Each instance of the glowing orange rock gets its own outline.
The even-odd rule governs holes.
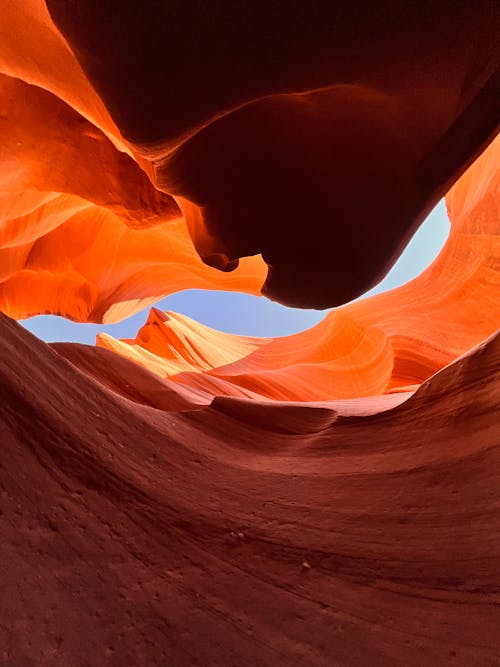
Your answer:
[[[451,223],[450,237],[440,255],[431,266],[413,281],[393,291],[358,301],[329,313],[323,321],[308,331],[284,338],[270,339],[249,338],[217,332],[180,315],[152,310],[147,322],[134,340],[117,341],[107,334],[98,335],[97,344],[119,353],[160,375],[183,385],[201,389],[211,394],[294,401],[318,401],[374,395],[397,390],[414,390],[420,383],[495,331],[499,324],[500,302],[500,277],[496,264],[500,255],[499,225],[500,197],[500,136],[462,177],[449,194],[447,200]]]
[[[203,264],[195,251],[178,207],[172,198],[156,190],[142,171],[128,155],[118,152],[104,134],[50,93],[15,79],[0,74],[0,93],[4,105],[0,126],[0,309],[19,319],[48,311],[81,321],[111,322],[122,319],[174,291],[193,287],[258,292],[266,274],[260,258],[247,258],[235,274],[226,275]]]
[[[65,102],[107,135],[120,150],[129,151],[107,109],[89,81],[68,44],[54,25],[44,0],[23,0],[22,5],[16,0],[5,0],[0,7],[0,72],[4,74],[50,92]],[[43,132],[39,131],[39,136],[43,140]]]
[[[179,208],[172,197],[157,190],[131,155],[103,104],[91,86],[72,53],[50,19],[44,3],[31,0],[20,9],[18,3],[9,0],[0,7],[0,98],[3,104],[0,119],[0,310],[20,319],[41,313],[56,313],[77,321],[110,322],[120,320],[174,291],[188,288],[225,289],[258,293],[265,277],[265,266],[260,258],[247,258],[235,274],[227,275],[204,265],[195,251]],[[150,171],[150,164],[139,159],[141,166]]]
[[[392,350],[389,342],[382,331],[359,326],[348,317],[340,312],[328,318],[312,329],[293,336],[271,339],[253,338],[220,333],[175,313],[164,314],[153,308],[146,324],[133,341],[117,341],[107,334],[97,336],[97,344],[119,353],[160,375],[181,384],[205,390],[208,394],[297,401],[316,401],[382,394],[389,381],[392,368]]]
[[[155,225],[144,230],[136,230],[126,225],[120,217],[101,207],[88,207],[72,199],[61,202],[62,216],[70,215],[64,223],[35,241],[1,250],[5,279],[0,285],[0,308],[19,319],[43,312],[50,312],[81,321],[108,322],[118,321],[151,304],[171,292],[191,288],[218,289],[257,292],[264,273],[264,266],[259,258],[250,258],[243,262],[237,274],[225,274],[203,264],[196,253],[182,218]],[[45,210],[36,209],[32,217],[45,216]]]
[[[499,135],[461,178],[448,194],[446,200],[451,225],[450,236],[440,254],[428,269],[409,283],[394,290],[347,305],[343,308],[361,325],[379,327],[390,337],[394,354],[394,365],[390,387],[419,383],[494,332],[500,326],[500,268],[498,262],[500,254],[500,137]]]

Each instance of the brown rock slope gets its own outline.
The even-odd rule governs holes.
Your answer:
[[[267,409],[245,418],[234,399],[217,399],[211,406],[172,414],[123,398],[81,372],[12,321],[1,316],[2,465],[0,469],[2,514],[0,655],[3,665],[86,665],[161,664],[184,665],[402,665],[497,665],[499,652],[500,592],[498,573],[500,566],[499,523],[500,448],[497,410],[500,398],[500,340],[494,337],[426,382],[414,396],[394,410],[366,417],[335,416],[335,411],[299,406],[301,430],[285,434]]]

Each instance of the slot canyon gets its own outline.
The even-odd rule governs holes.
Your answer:
[[[500,10],[490,0],[356,3],[315,0],[124,0],[118,3],[87,0],[2,0],[0,7],[0,665],[8,667],[193,666],[500,666]],[[223,332],[156,305],[167,295],[190,289],[230,291],[265,297],[289,307],[327,311],[318,324],[289,336],[261,337]],[[390,291],[364,297],[390,270],[430,211],[444,198],[451,231],[442,251],[419,276]],[[100,332],[94,344],[42,341],[17,322],[38,315],[58,315],[76,322],[110,325],[146,309],[145,324],[129,339]]]

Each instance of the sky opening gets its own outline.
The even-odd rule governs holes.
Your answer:
[[[317,324],[328,311],[306,310],[285,307],[262,297],[232,292],[195,290],[187,290],[169,296],[156,304],[156,308],[182,313],[206,325],[225,332],[253,336],[277,337],[300,332]],[[406,283],[417,276],[430,265],[440,252],[448,237],[450,226],[443,199],[432,211],[417,231],[398,261],[384,279],[374,288],[361,297],[387,291]],[[76,323],[60,317],[44,315],[20,321],[24,326],[38,337],[48,342],[65,341],[94,344],[97,333],[105,332],[116,338],[133,338],[146,319],[149,308],[119,323],[108,325],[98,324]]]

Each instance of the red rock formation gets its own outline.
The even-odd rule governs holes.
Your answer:
[[[388,0],[371,8],[342,3],[124,2],[118,7],[81,0],[3,0],[0,15],[0,310],[16,318],[52,311],[80,321],[115,322],[175,290],[191,287],[261,292],[291,304],[325,306],[349,300],[384,275],[432,204],[461,176],[446,197],[452,233],[440,256],[421,276],[395,291],[343,305],[307,332],[281,339],[260,339],[219,333],[177,314],[155,311],[134,340],[118,341],[101,334],[97,346],[43,343],[0,313],[0,436],[0,521],[2,525],[0,620],[1,665],[402,665],[498,665],[500,614],[500,437],[498,421],[500,374],[498,266],[500,137],[490,143],[497,124],[498,13],[493,3],[440,2],[413,8]]]
[[[129,1],[119,13],[110,5],[79,0],[48,0],[50,13],[69,41],[81,65],[135,151],[145,160],[155,159],[155,180],[163,190],[175,195],[187,219],[197,249],[208,264],[232,269],[241,257],[261,253],[270,268],[264,292],[289,305],[324,307],[338,305],[358,296],[383,277],[428,212],[498,128],[498,45],[500,26],[498,10],[489,0],[473,3],[443,1],[425,6],[386,0],[360,9],[351,3],[310,2],[234,3],[169,2],[146,5],[139,0]]]
[[[177,383],[206,391],[208,395],[242,396],[290,401],[317,401],[375,395],[396,390],[412,389],[496,330],[500,322],[499,229],[500,195],[500,140],[499,136],[450,191],[447,200],[451,223],[450,236],[442,252],[432,265],[413,281],[393,291],[355,302],[330,312],[319,325],[297,335],[274,339],[249,338],[220,333],[175,313],[164,314],[154,309],[134,340],[117,341],[107,334],[98,335],[97,344],[114,351]]]
[[[69,41],[61,35],[42,0],[6,0],[1,7],[0,71],[4,106],[0,138],[2,143],[1,226],[22,230],[20,237],[0,236],[2,264],[0,307],[17,318],[51,311],[79,320],[114,321],[183,286],[261,291],[266,267],[259,259],[246,260],[239,274],[225,277],[204,267],[190,245],[185,231],[166,227],[183,213],[196,247],[207,263],[230,271],[241,257],[262,253],[270,268],[264,291],[285,303],[323,307],[342,303],[363,292],[386,273],[424,216],[493,136],[497,126],[497,49],[498,15],[491,3],[439,3],[431,8],[406,8],[391,0],[365,12],[331,2],[312,11],[308,3],[276,3],[274,9],[221,2],[213,7],[209,22],[197,4],[124,2],[119,13],[105,3],[50,1],[47,6]],[[81,255],[74,249],[85,244],[97,235],[92,251],[109,254],[118,237],[122,240],[106,275],[94,271],[103,258]],[[36,279],[38,293],[21,307],[21,296]],[[42,208],[59,195],[48,211]]]
[[[157,191],[141,168],[148,172],[152,166],[139,158],[135,161],[100,99],[93,89],[68,46],[51,21],[44,2],[34,0],[24,3],[7,0],[0,9],[0,96],[2,103],[0,122],[0,309],[19,319],[50,311],[79,321],[111,322],[117,321],[155,302],[163,296],[180,289],[195,288],[238,290],[258,294],[265,276],[265,266],[259,258],[247,258],[235,275],[227,276],[203,264],[194,249],[178,206],[172,197]]]
[[[178,207],[172,198],[157,191],[132,159],[116,149],[103,133],[50,93],[9,76],[0,76],[0,93],[3,104],[3,114],[0,120],[0,138],[2,145],[0,156],[0,308],[18,319],[50,311],[79,321],[116,322],[176,290],[196,287],[210,289],[223,288],[257,293],[264,278],[262,262],[257,258],[247,258],[236,274],[230,277],[204,265],[196,254]]]
[[[316,401],[382,394],[390,381],[393,358],[391,345],[384,332],[358,326],[348,317],[340,314],[327,318],[314,328],[293,336],[271,339],[253,338],[220,333],[175,313],[164,314],[153,308],[146,323],[134,341],[118,341],[105,334],[97,336],[97,344],[127,357],[159,375],[188,386],[204,390],[210,395],[246,396],[250,398],[301,401]]]
[[[500,356],[496,337],[432,378],[399,408],[366,417],[337,416],[333,404],[330,409],[298,406],[285,412],[255,403],[224,398],[192,411],[168,412],[147,406],[147,401],[123,397],[81,371],[11,321],[2,316],[1,396],[2,404],[2,582],[0,642],[3,665],[117,664],[264,664],[496,665],[498,656],[500,542],[498,417]],[[96,361],[107,351],[93,349]]]

